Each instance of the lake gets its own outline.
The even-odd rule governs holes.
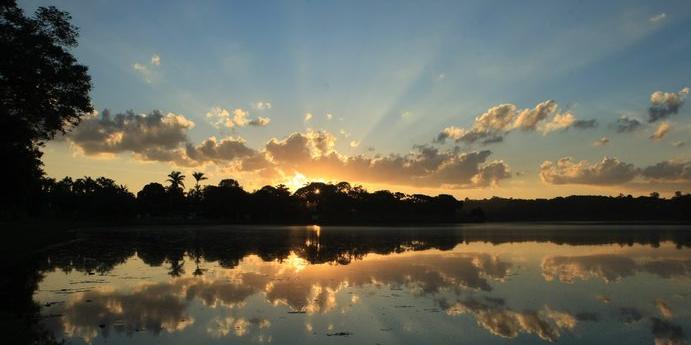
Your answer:
[[[691,329],[691,235],[688,226],[662,225],[556,224],[483,224],[473,225],[398,228],[307,226],[285,227],[196,226],[110,228],[79,231],[76,240],[47,249],[36,256],[33,301],[40,306],[40,328],[73,344],[406,344],[531,344],[552,342],[566,344],[684,344]]]

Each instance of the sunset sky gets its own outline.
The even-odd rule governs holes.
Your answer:
[[[45,145],[44,168],[50,177],[107,176],[137,192],[146,182],[163,182],[170,170],[182,170],[188,177],[187,186],[193,186],[192,171],[204,171],[215,185],[221,178],[235,178],[249,191],[267,184],[283,183],[294,189],[307,181],[347,181],[374,189],[479,198],[495,196],[529,198],[577,194],[634,194],[691,192],[691,105],[685,105],[691,84],[691,9],[689,1],[587,1],[568,3],[557,1],[468,1],[245,1],[192,2],[190,1],[19,1],[28,13],[38,6],[53,5],[69,12],[80,30],[79,47],[73,51],[80,62],[88,66],[93,82],[92,99],[96,112],[68,134]]]

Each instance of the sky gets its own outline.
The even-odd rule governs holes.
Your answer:
[[[691,106],[685,105],[691,84],[691,4],[687,1],[518,1],[165,1],[98,1],[19,1],[20,6],[30,13],[38,6],[52,5],[69,12],[80,31],[79,46],[72,51],[93,77],[92,102],[96,110],[69,133],[45,144],[43,162],[50,177],[107,176],[136,192],[149,181],[163,183],[171,170],[183,171],[191,187],[193,170],[205,172],[211,185],[232,177],[248,190],[282,183],[294,190],[308,181],[348,181],[371,190],[387,189],[409,193],[451,194],[459,198],[513,197],[538,198],[576,194],[645,195],[655,191],[667,196],[678,190],[691,193]]]

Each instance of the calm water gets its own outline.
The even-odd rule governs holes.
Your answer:
[[[244,344],[265,343],[288,344],[532,344],[550,341],[567,344],[684,344],[691,329],[691,234],[685,227],[664,226],[540,225],[480,225],[470,226],[398,229],[321,227],[120,229],[80,234],[80,240],[48,250],[39,259],[38,271],[43,274],[32,297],[40,306],[41,324],[58,338],[77,344]]]

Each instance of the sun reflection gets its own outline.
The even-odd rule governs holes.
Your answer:
[[[299,272],[305,269],[309,264],[309,262],[302,258],[301,258],[293,252],[291,252],[289,256],[284,260],[284,264],[288,267],[292,268],[295,272]]]
[[[320,235],[321,227],[318,225],[312,225],[312,231],[314,231],[315,232],[317,237],[321,236]]]

